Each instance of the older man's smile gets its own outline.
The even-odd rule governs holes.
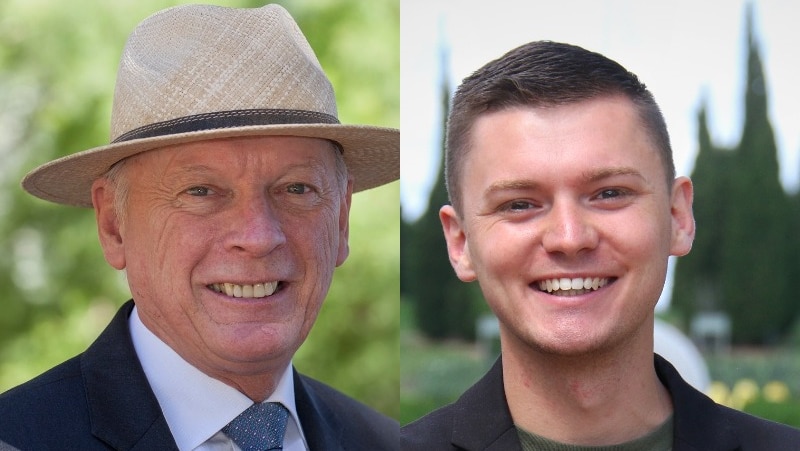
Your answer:
[[[278,281],[253,284],[248,284],[242,285],[231,283],[216,283],[209,285],[209,288],[216,292],[225,294],[232,297],[241,298],[262,298],[272,295],[277,289],[279,285]]]

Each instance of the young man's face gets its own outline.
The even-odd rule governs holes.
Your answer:
[[[504,351],[509,345],[564,355],[576,355],[606,349],[630,340],[652,340],[653,310],[664,285],[668,256],[688,253],[695,232],[691,206],[692,187],[689,180],[681,177],[668,187],[663,165],[631,102],[624,97],[604,97],[567,105],[544,108],[514,108],[486,114],[475,122],[460,182],[463,204],[460,216],[448,205],[440,211],[451,260],[458,275],[464,281],[477,280],[491,308],[500,320]]]

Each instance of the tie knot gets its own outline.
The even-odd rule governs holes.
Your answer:
[[[251,406],[235,418],[227,425],[221,431],[237,444],[242,451],[259,451],[282,450],[283,439],[288,418],[288,411],[282,404],[270,402],[271,403],[258,403]]]

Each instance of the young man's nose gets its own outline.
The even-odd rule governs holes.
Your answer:
[[[542,236],[542,245],[547,252],[575,255],[585,250],[593,249],[597,245],[598,234],[588,212],[575,202],[565,202],[557,203],[547,212],[544,221],[544,230]]]

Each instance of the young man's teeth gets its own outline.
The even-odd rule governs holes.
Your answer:
[[[563,296],[573,296],[596,290],[604,286],[608,283],[608,278],[588,278],[564,278],[543,280],[539,282],[539,286],[540,290]]]
[[[267,283],[251,285],[241,285],[229,283],[216,283],[211,285],[211,287],[214,291],[225,294],[232,297],[243,298],[261,298],[272,295],[277,288],[278,282],[267,282]]]

